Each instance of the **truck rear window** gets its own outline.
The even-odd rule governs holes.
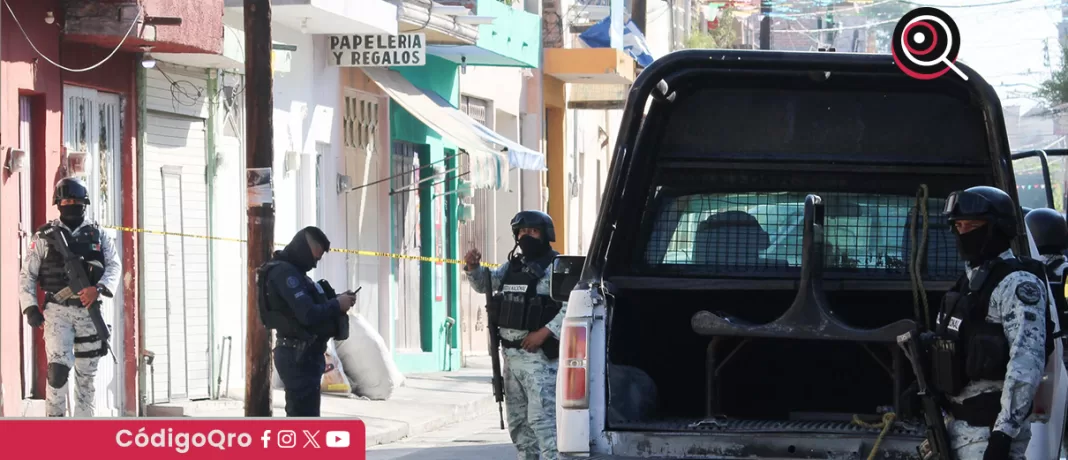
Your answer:
[[[694,194],[662,198],[653,213],[653,224],[648,237],[644,257],[646,268],[654,272],[686,272],[701,275],[795,272],[801,267],[805,193],[789,192]],[[818,193],[825,206],[825,271],[828,275],[847,274],[880,276],[899,275],[906,277],[912,242],[909,236],[912,211],[916,197],[849,193]],[[928,201],[928,244],[923,270],[928,278],[953,279],[959,275],[962,263],[957,256],[952,235],[941,213],[944,199],[931,197]],[[917,224],[917,235],[921,235],[922,219]]]

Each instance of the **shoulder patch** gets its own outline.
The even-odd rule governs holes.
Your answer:
[[[1022,281],[1017,286],[1015,290],[1015,296],[1026,305],[1035,305],[1042,299],[1042,292],[1040,286],[1036,283],[1032,281]]]
[[[286,283],[289,288],[293,288],[293,289],[297,288],[300,284],[299,280],[294,276],[290,276],[286,279]]]

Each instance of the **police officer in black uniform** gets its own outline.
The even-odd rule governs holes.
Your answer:
[[[60,210],[60,218],[44,225],[34,234],[20,274],[20,302],[29,325],[33,327],[43,327],[47,362],[46,415],[52,417],[65,416],[69,382],[74,381],[76,405],[73,412],[76,417],[92,417],[94,413],[95,390],[94,381],[100,358],[108,353],[108,347],[98,332],[87,307],[98,303],[101,297],[111,297],[118,288],[121,272],[121,258],[111,236],[103,232],[99,225],[86,217],[86,208],[90,203],[87,186],[80,178],[64,178],[57,183],[53,202]],[[51,241],[65,242],[71,253],[84,259],[84,270],[90,285],[73,293],[61,250],[53,247]],[[37,286],[44,292],[45,308],[38,308]]]
[[[286,397],[286,412],[288,417],[316,417],[320,415],[321,381],[325,368],[325,354],[329,339],[344,340],[348,335],[349,328],[347,312],[355,302],[356,295],[350,291],[337,295],[325,280],[314,282],[305,274],[315,267],[324,254],[329,251],[330,241],[318,227],[309,226],[297,232],[289,244],[282,250],[275,252],[273,258],[259,269],[257,275],[260,295],[259,310],[261,319],[267,328],[277,330],[277,337],[273,355],[277,372],[284,386]]]
[[[1043,266],[1036,261],[1015,256],[1009,246],[1018,233],[1016,205],[1009,195],[996,187],[978,186],[951,194],[947,200],[945,211],[957,240],[959,253],[966,262],[966,272],[954,288],[945,295],[935,323],[934,338],[929,335],[933,386],[942,394],[945,408],[950,415],[947,426],[951,446],[957,459],[1024,459],[1030,436],[1030,416],[1036,391],[1044,371],[1047,357],[1052,348],[1051,324],[1048,319],[1049,304]]]
[[[555,397],[560,332],[567,305],[558,303],[550,297],[549,283],[552,261],[558,253],[550,246],[555,240],[555,230],[551,217],[541,211],[521,211],[512,219],[511,226],[518,254],[513,249],[505,263],[493,271],[480,267],[481,255],[477,249],[472,249],[465,257],[465,272],[475,292],[498,291],[490,315],[499,328],[504,358],[504,389],[510,435],[522,460],[556,460],[558,456],[556,441]]]

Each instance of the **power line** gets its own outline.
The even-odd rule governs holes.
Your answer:
[[[143,9],[139,6],[138,12],[126,33],[115,48],[103,59],[97,63],[89,67],[78,69],[68,68],[52,60],[39,50],[30,38],[8,2],[4,0],[4,4],[24,37],[33,50],[43,59],[54,66],[63,70],[76,73],[85,72],[92,70],[102,65],[112,58],[121,48],[137,24],[143,13]]]

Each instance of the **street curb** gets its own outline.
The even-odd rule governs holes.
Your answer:
[[[397,442],[407,438],[417,436],[440,429],[446,426],[475,419],[494,409],[496,405],[495,399],[490,395],[465,404],[454,405],[448,414],[428,419],[420,423],[408,424],[373,435],[367,435],[366,446],[369,447]]]

